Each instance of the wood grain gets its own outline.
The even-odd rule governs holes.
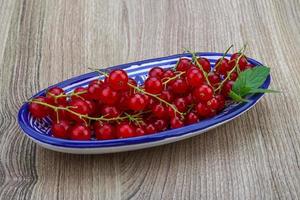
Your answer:
[[[0,199],[298,199],[300,195],[300,172],[299,168],[300,144],[300,63],[300,1],[296,0],[270,1],[236,0],[191,1],[185,0],[131,0],[91,1],[69,0],[0,0],[0,123]],[[87,67],[104,67],[143,59],[169,55],[182,52],[183,46],[202,51],[223,51],[232,43],[238,48],[247,42],[249,46],[248,55],[262,61],[272,68],[272,87],[284,91],[280,94],[268,95],[250,111],[233,121],[199,136],[169,145],[143,150],[116,154],[85,156],[56,153],[37,146],[23,135],[17,124],[16,117],[20,105],[33,94],[43,88],[71,77],[88,71]]]

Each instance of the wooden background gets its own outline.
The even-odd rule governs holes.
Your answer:
[[[0,199],[201,199],[298,199],[300,195],[300,171],[299,166],[300,144],[300,0],[244,0],[185,1],[179,0],[104,0],[100,1],[50,0],[0,0],[0,125]],[[272,68],[272,87],[284,93],[268,95],[246,114],[227,124],[199,136],[176,143],[154,148],[132,152],[104,155],[83,156],[58,153],[43,149],[25,137],[18,126],[16,116],[20,105],[36,92],[52,84],[89,71],[86,67],[109,66],[149,58],[165,56],[182,52],[183,46],[200,51],[215,51],[222,52],[232,43],[238,50],[246,41],[249,45],[248,55],[262,61]]]

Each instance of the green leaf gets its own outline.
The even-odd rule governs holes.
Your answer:
[[[246,70],[240,73],[238,78],[233,86],[232,90],[237,94],[241,96],[242,97],[250,93],[250,91],[252,91],[259,88],[265,81],[267,78],[270,72],[270,68],[263,66],[258,66],[251,69]]]
[[[229,94],[229,95],[234,101],[239,102],[249,102],[249,101],[245,99],[241,96],[240,95],[235,93],[235,92],[231,90]]]
[[[280,91],[270,89],[266,89],[258,88],[257,89],[253,89],[248,92],[252,94],[255,93],[280,93]]]

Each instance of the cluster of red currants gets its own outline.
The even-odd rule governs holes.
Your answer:
[[[242,53],[236,53],[232,55],[230,60],[223,57],[217,61],[214,68],[211,67],[211,63],[205,58],[195,56],[193,53],[193,59],[184,58],[180,58],[174,68],[170,69],[165,69],[158,67],[154,67],[149,71],[149,75],[142,86],[138,86],[135,80],[128,77],[127,73],[122,69],[111,71],[104,80],[97,80],[91,81],[87,87],[78,87],[70,94],[66,94],[62,88],[54,87],[48,90],[45,97],[41,96],[31,100],[29,106],[29,110],[32,116],[36,118],[42,118],[49,116],[52,120],[51,128],[53,137],[76,140],[89,140],[93,138],[101,140],[132,137],[145,135],[176,128],[195,123],[202,119],[212,117],[224,109],[226,100],[231,89],[240,72],[253,67]]]

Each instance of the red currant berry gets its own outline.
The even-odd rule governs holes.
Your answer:
[[[106,118],[115,118],[119,116],[121,114],[115,106],[111,106],[105,105],[102,109],[102,115]]]
[[[134,79],[130,78],[128,80],[128,84],[130,85],[137,86],[137,83]],[[134,91],[134,88],[129,86],[128,86],[130,90],[131,95]]]
[[[195,114],[197,113],[191,112],[187,114],[185,118],[186,125],[187,124],[193,124],[198,122],[199,120],[198,116]]]
[[[177,117],[173,117],[170,122],[170,125],[172,129],[179,128],[184,126],[184,123]]]
[[[188,95],[184,97],[184,99],[187,105],[194,103],[193,102],[193,98],[192,93],[189,93]]]
[[[88,84],[94,84],[103,85],[104,82],[103,81],[99,79],[96,79],[92,81]]]
[[[54,137],[61,138],[65,139],[69,137],[69,133],[68,131],[70,127],[70,125],[69,121],[63,120],[58,121],[60,122],[56,122],[52,124],[51,128],[52,134]]]
[[[248,63],[246,66],[242,67],[240,67],[241,72],[242,71],[246,71],[244,70],[250,69],[254,67],[252,64]]]
[[[186,102],[184,98],[177,98],[176,100],[175,98],[174,105],[176,106],[177,110],[181,112],[185,112],[187,110],[187,106]]]
[[[85,99],[89,99],[89,96],[87,88],[81,87],[76,88],[73,92],[73,95],[71,97],[72,100],[79,99],[79,98],[82,99],[82,98]],[[77,95],[74,95],[75,94]]]
[[[156,132],[157,131],[155,127],[152,123],[150,123],[146,125],[145,128],[146,134],[152,134]]]
[[[152,107],[152,110],[153,116],[154,114],[157,118],[162,119],[160,118],[165,118],[167,116],[167,112],[165,107],[161,104],[157,104]]]
[[[45,106],[34,102],[30,102],[29,107],[29,111],[33,117],[37,118],[41,118],[46,117],[49,113],[50,115],[50,110],[49,108]],[[44,103],[48,103],[49,105],[48,99],[44,97],[40,96],[42,97],[38,97],[33,100],[35,101],[39,101]]]
[[[166,81],[169,79],[174,77],[175,76],[176,76],[174,72],[175,71],[170,70],[166,70],[163,75],[162,78],[165,82]],[[173,80],[172,80],[167,83],[170,84],[175,81]]]
[[[238,73],[236,72],[232,72],[230,75],[230,80],[235,81],[236,81],[236,80],[238,77]]]
[[[63,89],[59,87],[54,87],[50,89],[47,92],[46,96],[49,100],[51,103],[52,104],[58,105],[57,104],[63,105],[67,105],[67,103],[66,96],[58,97],[60,95],[65,95],[65,93]]]
[[[225,107],[225,98],[221,95],[217,95],[214,97],[218,100],[219,104],[219,107],[216,109],[219,111],[223,110]]]
[[[162,78],[164,74],[164,70],[160,67],[156,67],[152,68],[149,72],[149,76],[152,77]]]
[[[51,110],[49,114],[51,119],[53,123],[55,123],[61,120],[65,120],[66,121],[70,119],[69,116],[69,112],[64,109],[57,109],[57,113],[55,110]],[[60,108],[64,108],[67,106],[63,105],[59,105],[56,107]]]
[[[85,101],[88,105],[89,109],[89,113],[87,114],[92,115],[95,113],[96,109],[96,103],[94,101],[90,100],[85,100]]]
[[[114,90],[119,91],[124,91],[128,89],[128,84],[127,86],[128,80],[128,76],[126,72],[123,70],[119,69],[111,72],[110,73],[108,77],[108,83],[110,87]]]
[[[136,136],[142,136],[146,134],[145,130],[141,127],[137,127],[136,130]]]
[[[129,99],[128,104],[129,108],[132,110],[136,111],[140,111],[142,110],[147,106],[145,98],[140,94],[137,93],[135,94]]]
[[[163,131],[163,130],[167,129],[167,122],[165,120],[161,119],[158,119],[154,122],[154,126],[157,131]]]
[[[231,67],[232,68],[234,67],[237,61],[241,54],[239,53],[236,53],[232,54],[232,55],[230,59],[229,64]],[[245,55],[242,55],[242,56],[239,60],[238,64],[240,69],[245,67],[248,63],[247,59]]]
[[[102,100],[102,102],[109,105],[114,105],[117,101],[118,103],[119,96],[117,92],[113,90],[110,86],[104,86],[106,87],[102,87],[102,89],[100,93],[100,100]]]
[[[70,101],[69,106],[70,106],[70,110],[77,113],[81,115],[88,115],[90,112],[90,108],[88,104],[85,100],[77,99]],[[84,120],[78,116],[70,112],[67,114],[74,120],[78,122],[83,122]]]
[[[83,125],[75,125],[75,126],[71,128],[70,133],[70,138],[73,140],[90,140],[91,138],[91,132],[89,128],[87,126]]]
[[[208,117],[208,116],[210,113],[210,111],[208,107],[204,104],[200,102],[199,102],[196,107],[197,114],[201,117]]]
[[[227,97],[229,94],[233,86],[234,82],[235,81],[227,81],[223,84],[221,92],[223,96]]]
[[[199,87],[195,88],[193,92],[193,96],[195,101],[198,102],[203,101],[201,102],[206,102],[212,98],[213,97],[213,93],[214,93],[212,88],[210,86],[206,85],[202,85]]]
[[[187,80],[187,82],[188,82],[190,86],[195,87],[197,87],[203,84],[205,80],[203,73],[199,69],[195,68],[190,68],[187,72],[186,76]]]
[[[156,77],[150,77],[146,79],[145,84],[144,82],[146,92],[148,92],[152,94],[159,94],[161,93],[163,89],[163,85],[161,81],[161,80]]]
[[[192,64],[190,59],[184,58],[180,58],[180,59],[177,64],[176,69],[177,71],[181,71],[183,72],[188,70],[191,66],[191,64]]]
[[[225,59],[220,58],[220,60],[219,58],[215,65],[216,66],[216,70],[215,68],[216,72],[218,72],[220,74],[225,76],[232,68],[228,63],[229,62],[228,59],[224,58]]]
[[[198,58],[197,60],[198,62],[202,67],[205,72],[206,70],[206,73],[209,73],[211,71],[211,67],[210,63],[208,59],[204,58],[200,57],[202,58]]]
[[[221,79],[220,75],[214,72],[210,72],[208,75],[208,79],[211,85],[215,87],[219,85],[221,81]]]
[[[96,138],[96,139],[100,140],[104,140],[113,139],[114,137],[114,127],[111,125],[107,123],[103,123],[105,124],[99,125],[94,126],[94,130]]]
[[[168,102],[172,102],[174,98],[172,94],[169,90],[163,90],[160,95],[160,98]]]
[[[180,78],[176,80],[171,84],[172,93],[173,92],[175,94],[184,94],[188,92],[188,86],[185,79],[181,78]]]
[[[216,110],[219,108],[219,104],[218,100],[214,97],[213,98],[207,101],[207,106],[209,109]]]
[[[127,123],[123,123],[117,126],[117,131],[116,131],[118,138],[126,138],[133,137],[135,135],[135,131],[133,127],[129,124]]]
[[[101,85],[97,83],[93,82],[95,83],[90,83],[87,90],[88,92],[88,97],[95,100],[100,100],[101,98],[100,94],[101,94],[103,84]]]

